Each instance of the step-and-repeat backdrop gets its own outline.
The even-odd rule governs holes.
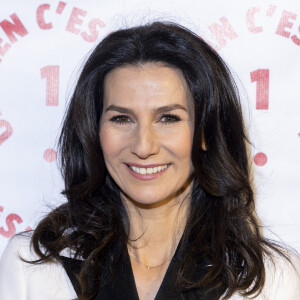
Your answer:
[[[214,47],[230,66],[238,83],[242,99],[246,121],[252,143],[250,148],[258,212],[264,226],[264,234],[300,250],[300,2],[293,0],[270,1],[238,0],[215,0],[207,1],[185,0],[152,1],[124,0],[87,0],[83,1],[33,0],[1,0],[0,5],[0,255],[8,241],[15,233],[33,228],[40,219],[51,209],[66,200],[59,194],[63,186],[56,164],[56,142],[64,112],[82,65],[91,49],[105,36],[115,29],[141,24],[153,20],[171,20],[185,25],[203,37]]]

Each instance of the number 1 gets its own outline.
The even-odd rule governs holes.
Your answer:
[[[269,69],[260,69],[253,71],[250,73],[251,77],[251,82],[257,82],[256,89],[256,109],[262,109],[267,110],[269,105]]]
[[[49,106],[58,106],[59,92],[59,66],[55,65],[50,65],[44,67],[40,69],[42,79],[45,78],[46,80],[46,105]]]

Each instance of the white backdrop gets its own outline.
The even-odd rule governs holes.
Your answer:
[[[211,43],[233,70],[241,91],[246,120],[253,145],[251,152],[256,190],[258,213],[265,227],[265,234],[282,241],[300,251],[300,56],[300,2],[295,0],[266,1],[242,0],[216,0],[206,1],[186,0],[152,1],[124,0],[87,0],[83,1],[33,0],[0,0],[0,255],[11,236],[18,232],[34,227],[39,219],[54,206],[65,200],[60,195],[62,181],[56,166],[55,144],[63,114],[81,66],[88,52],[108,33],[121,27],[141,24],[151,19],[172,20],[190,28]]]

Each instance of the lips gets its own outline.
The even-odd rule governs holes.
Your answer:
[[[134,166],[140,168],[152,168],[161,166],[170,165],[168,164],[145,164],[147,165],[143,164],[133,163],[128,163],[126,162],[125,164],[131,167],[132,166]]]

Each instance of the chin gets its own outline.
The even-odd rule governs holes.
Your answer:
[[[127,201],[129,201],[135,205],[141,207],[148,207],[159,206],[164,204],[168,202],[173,198],[175,198],[168,195],[159,195],[152,193],[145,193],[147,194],[141,193],[130,193],[126,194],[124,193],[123,195]]]

